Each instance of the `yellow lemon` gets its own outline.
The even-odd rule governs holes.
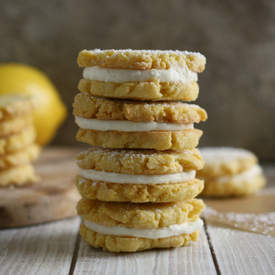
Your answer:
[[[30,66],[21,64],[11,63],[0,65],[0,94],[17,93],[28,95],[33,97],[37,105],[33,115],[35,127],[37,131],[37,143],[41,145],[47,144],[53,137],[58,127],[65,118],[66,114],[66,109],[59,96],[58,92],[47,76],[40,71]]]

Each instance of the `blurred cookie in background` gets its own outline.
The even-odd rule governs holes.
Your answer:
[[[206,196],[219,197],[239,196],[243,196],[255,193],[265,185],[266,181],[262,169],[258,163],[257,157],[251,152],[247,150],[239,148],[223,147],[206,147],[200,149],[205,163],[204,168],[198,172],[198,177],[205,180],[205,186],[202,195]]]

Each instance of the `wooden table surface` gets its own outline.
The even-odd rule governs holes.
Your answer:
[[[93,249],[79,238],[79,217],[66,220],[22,228],[0,230],[0,275],[49,274],[95,274],[100,275],[119,274],[139,274],[143,275],[152,274],[193,274],[197,275],[204,274],[241,274],[258,275],[275,274],[275,238],[253,233],[226,228],[213,226],[205,220],[205,226],[201,233],[199,241],[189,246],[175,249],[157,250],[135,253],[114,254],[105,252],[99,249]]]

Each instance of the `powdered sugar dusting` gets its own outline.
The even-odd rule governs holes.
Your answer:
[[[203,212],[203,217],[208,221],[217,223],[230,226],[236,228],[253,232],[260,233],[271,236],[275,237],[275,212],[270,212],[259,214],[252,214],[228,212],[224,213],[219,212],[211,207],[207,206],[207,207]]]
[[[107,49],[103,50],[99,49],[94,49],[92,50],[88,50],[88,52],[95,53],[102,53],[110,51],[113,51],[113,55],[119,54],[122,53],[141,54],[155,54],[159,55],[164,54],[169,54],[186,55],[184,56],[189,55],[196,56],[205,60],[206,60],[205,56],[198,52],[183,51],[177,50],[155,50],[143,49],[139,50],[129,49],[117,49],[119,50],[112,49]]]

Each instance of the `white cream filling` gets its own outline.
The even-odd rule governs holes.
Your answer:
[[[102,68],[97,66],[87,67],[83,70],[83,77],[84,79],[100,81],[109,82],[114,82],[119,83],[131,81],[147,81],[156,79],[162,82],[181,82],[186,83],[191,82],[199,80],[198,79],[197,73],[190,71],[187,66],[181,67],[172,67],[169,69],[163,69],[139,70],[117,69]]]
[[[89,130],[110,131],[125,131],[130,132],[145,131],[168,130],[178,130],[193,129],[193,124],[185,124],[169,123],[147,122],[137,122],[118,120],[107,120],[89,119],[77,116],[75,116],[75,122],[80,128]]]
[[[84,220],[84,225],[89,229],[96,232],[107,235],[123,236],[127,236],[145,238],[154,239],[165,238],[178,235],[185,234],[190,234],[196,231],[201,229],[203,225],[203,221],[199,218],[193,222],[187,222],[182,224],[178,224],[170,225],[169,227],[165,227],[156,229],[140,229],[130,228],[118,226],[114,226],[110,227],[97,224],[87,220]]]
[[[139,175],[125,174],[109,172],[93,170],[94,169],[85,169],[79,168],[78,174],[84,178],[89,179],[95,181],[99,181],[116,183],[127,184],[154,184],[171,183],[182,182],[194,179],[196,175],[196,170],[190,170],[192,171],[171,174],[159,175]]]
[[[220,183],[221,183],[227,182],[232,180],[236,181],[239,181],[248,180],[262,173],[262,170],[260,166],[259,165],[255,165],[250,169],[238,174],[234,175],[218,177],[217,181]]]

